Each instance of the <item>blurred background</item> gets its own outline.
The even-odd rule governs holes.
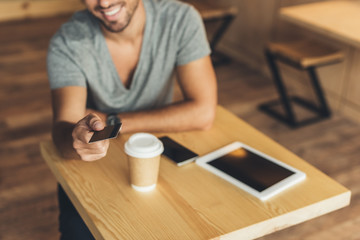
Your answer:
[[[236,8],[235,16],[213,50],[220,56],[220,61],[214,61],[218,82],[220,104],[301,157],[352,191],[351,205],[345,208],[262,238],[260,239],[360,239],[360,235],[357,229],[360,224],[359,186],[360,176],[360,91],[356,68],[348,78],[349,65],[355,66],[360,63],[360,55],[358,49],[348,44],[292,24],[279,18],[279,9],[284,7],[319,1],[291,0],[204,0],[196,2],[218,9]],[[46,70],[46,57],[48,44],[51,37],[64,22],[77,10],[84,8],[80,0],[1,0],[0,6],[0,240],[41,239],[58,239],[57,219],[58,211],[56,196],[56,180],[42,159],[39,149],[39,142],[50,138],[52,114],[49,89]],[[329,118],[319,122],[299,128],[292,128],[258,110],[259,104],[278,97],[264,54],[264,47],[268,41],[302,38],[304,36],[310,36],[342,50],[346,56],[343,62],[320,68],[318,73],[329,105],[333,115]],[[304,73],[282,64],[282,72],[289,90],[310,99],[315,99]],[[216,21],[205,22],[210,40],[221,23]]]

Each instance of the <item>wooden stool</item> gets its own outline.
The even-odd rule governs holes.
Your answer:
[[[299,127],[331,116],[331,111],[329,109],[316,73],[316,67],[337,63],[343,60],[344,56],[342,52],[325,45],[319,42],[311,40],[298,40],[300,41],[288,42],[272,42],[267,45],[265,49],[265,53],[280,99],[261,104],[258,108],[261,110],[275,118],[282,121],[292,127]],[[289,96],[280,74],[276,61],[280,61],[297,69],[302,70],[306,70],[308,73],[318,102],[318,106],[311,102],[297,96]],[[316,113],[315,117],[308,118],[301,121],[297,120],[294,112],[292,103],[296,104],[301,107]],[[272,108],[281,103],[285,114],[282,114]]]
[[[215,7],[205,2],[197,0],[182,0],[182,1],[192,5],[196,9],[198,10],[204,22],[204,23],[211,22],[221,22],[220,26],[216,29],[215,29],[214,33],[209,41],[213,59],[214,61],[214,56],[216,53],[216,46],[235,17],[237,13],[237,8],[231,6],[229,7]],[[221,62],[222,60],[217,61]]]

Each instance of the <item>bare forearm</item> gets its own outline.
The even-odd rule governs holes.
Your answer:
[[[101,117],[94,114],[86,114],[86,106],[87,92],[85,87],[69,86],[70,87],[59,88],[51,91],[52,95],[53,117],[52,139],[60,153],[64,158],[79,159],[86,161],[92,161],[100,159],[105,156],[109,145],[109,140],[100,141],[90,144],[89,141],[94,133],[94,131],[100,131],[104,128],[105,124]]]
[[[61,154],[64,158],[73,159],[79,159],[79,155],[76,152],[73,147],[72,131],[73,129],[75,124],[74,124],[67,122],[58,122],[54,124],[52,131],[52,135],[53,141],[55,145]]]
[[[210,128],[214,119],[216,104],[197,104],[188,100],[187,102],[181,102],[177,103],[157,109],[137,112],[124,112],[118,114],[123,124],[121,132],[123,133],[127,133],[143,131],[150,132],[174,132],[196,130],[205,130]],[[90,110],[99,115],[102,113]]]

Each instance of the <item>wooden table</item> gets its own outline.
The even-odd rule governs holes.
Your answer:
[[[280,16],[284,19],[295,24],[305,27],[322,34],[331,37],[359,48],[360,46],[360,1],[356,0],[341,0],[339,1],[327,1],[311,3],[281,8],[280,11]]]
[[[130,187],[128,176],[127,161],[122,147],[129,135],[122,135],[111,142],[108,154],[104,159],[94,162],[86,162],[75,160],[65,160],[60,157],[52,142],[41,142],[41,151],[43,156],[56,178],[65,190],[96,239],[239,239],[253,239],[333,211],[349,204],[351,195],[350,191],[286,149],[261,133],[223,108],[219,106],[213,128],[207,131],[198,131],[179,133],[164,133],[157,136],[168,135],[201,155],[208,153],[234,141],[241,141],[306,173],[307,179],[281,194],[265,202],[259,200],[193,163],[180,167],[162,157],[157,189],[149,193],[137,192]]]

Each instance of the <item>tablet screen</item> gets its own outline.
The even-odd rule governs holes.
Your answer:
[[[236,179],[242,182],[257,191],[261,192],[284,179],[296,173],[290,170],[289,170],[250,151],[244,148],[239,148],[229,153],[207,163],[226,173]]]

